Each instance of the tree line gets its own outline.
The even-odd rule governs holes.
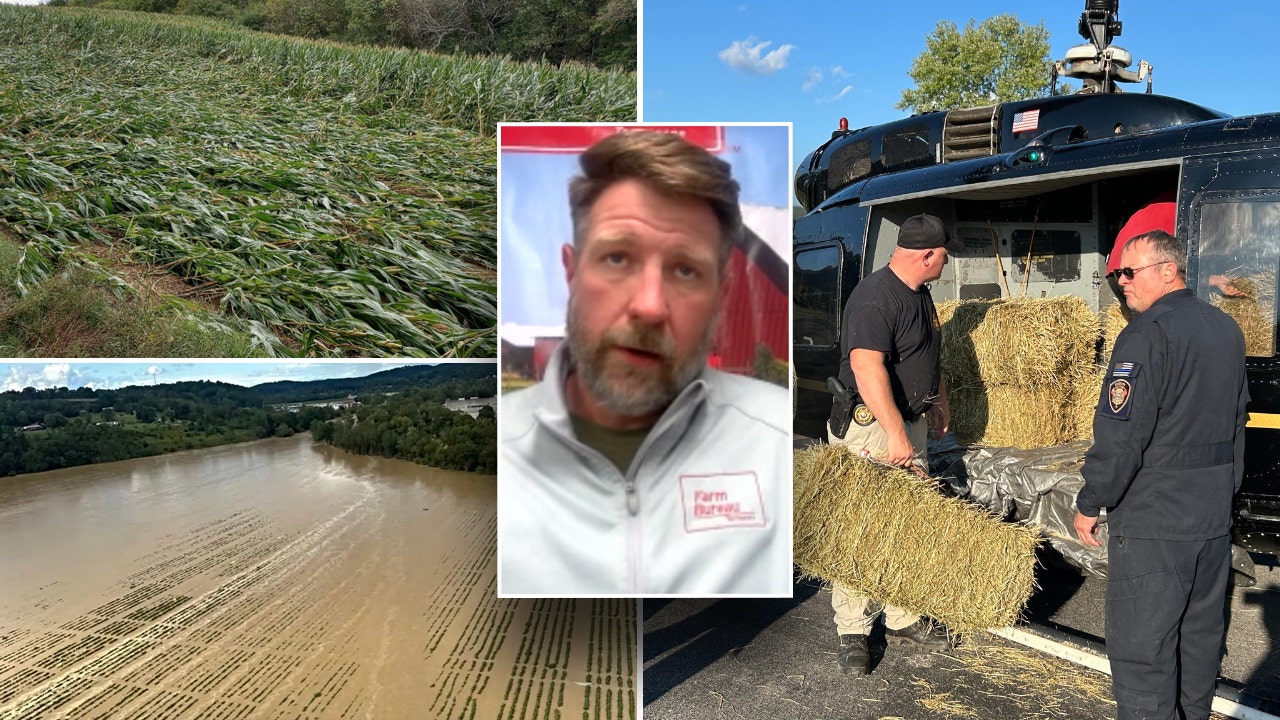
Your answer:
[[[50,5],[84,6],[223,18],[253,29],[311,38],[414,48],[437,52],[504,54],[518,60],[574,61],[632,71],[636,70],[637,0],[50,0]]]
[[[360,395],[356,406],[340,411],[327,406],[306,406],[290,410],[263,402],[263,396],[299,402],[282,394],[217,382],[200,381],[104,390],[62,388],[0,393],[0,477],[139,457],[313,431],[314,438],[353,452],[399,458],[443,468],[489,473],[496,472],[496,426],[492,409],[487,407],[478,420],[446,409],[441,403],[451,398],[493,397],[497,380],[447,373],[435,379],[435,386],[404,388]],[[299,383],[292,391],[308,399],[329,381]],[[422,379],[402,373],[389,379],[410,382]]]
[[[465,413],[452,411],[441,405],[436,389],[413,389],[398,394],[363,398],[356,411],[326,422],[316,422],[310,427],[314,438],[351,452],[401,459],[440,468],[491,474],[496,473],[497,438],[495,413],[491,407],[483,407],[476,419]],[[492,384],[486,396],[493,396]]]
[[[157,455],[181,450],[203,448],[272,437],[287,437],[335,416],[337,411],[327,408],[306,408],[299,412],[255,408],[160,402],[154,406],[77,408],[54,403],[39,423],[45,425],[44,430],[22,431],[24,425],[12,426],[0,421],[0,476],[39,472],[83,465]]]

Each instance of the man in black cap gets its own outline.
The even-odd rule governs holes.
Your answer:
[[[938,438],[949,429],[949,409],[940,370],[940,324],[927,284],[940,278],[950,253],[964,250],[964,243],[952,239],[939,217],[923,214],[908,218],[900,227],[896,248],[887,266],[868,275],[852,291],[844,309],[839,377],[846,387],[857,390],[858,399],[844,437],[838,437],[828,428],[828,442],[843,445],[862,456],[899,467],[927,469],[926,440],[930,424]],[[887,639],[927,650],[951,647],[946,630],[921,617],[855,594],[847,588],[834,585],[832,601],[840,643],[837,661],[846,672],[863,676],[871,671],[868,637],[878,615],[884,613]]]

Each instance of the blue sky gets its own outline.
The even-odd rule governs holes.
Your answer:
[[[1086,4],[1081,0],[968,0],[963,3],[921,0],[903,6],[890,1],[815,5],[775,2],[643,0],[643,112],[645,121],[793,121],[795,163],[827,139],[843,115],[854,129],[907,116],[895,107],[903,90],[913,85],[907,71],[940,20],[951,19],[959,26],[1003,13],[1014,13],[1025,23],[1043,22],[1049,32],[1053,59],[1060,59],[1068,48],[1086,42],[1077,34],[1077,21]],[[1208,3],[1179,0],[1123,0],[1118,11],[1124,29],[1114,43],[1130,51],[1136,62],[1146,59],[1154,68],[1154,93],[1182,98],[1233,115],[1280,111],[1280,91],[1271,72],[1280,4],[1272,0],[1242,0],[1232,3]]]
[[[249,386],[282,380],[308,380],[359,377],[410,364],[405,362],[297,361],[255,361],[233,362],[124,362],[102,361],[70,362],[18,362],[0,363],[0,392],[20,390],[26,387],[41,389],[60,387],[76,388],[86,386],[98,389],[113,389],[129,385],[169,383],[196,380],[220,381],[243,386]]]

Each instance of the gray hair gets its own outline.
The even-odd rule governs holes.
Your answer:
[[[1162,230],[1152,230],[1129,239],[1125,244],[1123,249],[1128,249],[1141,241],[1149,243],[1151,258],[1156,262],[1172,262],[1176,264],[1179,278],[1185,280],[1187,271],[1187,256],[1185,244],[1177,238]]]

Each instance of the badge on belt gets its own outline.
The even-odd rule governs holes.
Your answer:
[[[1125,420],[1129,418],[1132,405],[1133,393],[1133,384],[1131,380],[1137,376],[1141,368],[1141,364],[1134,362],[1120,362],[1112,366],[1104,385],[1104,398],[1099,408],[1102,415],[1117,419]]]
[[[863,427],[870,426],[875,420],[874,416],[866,405],[861,403],[855,406],[853,413],[853,419],[856,424]]]

